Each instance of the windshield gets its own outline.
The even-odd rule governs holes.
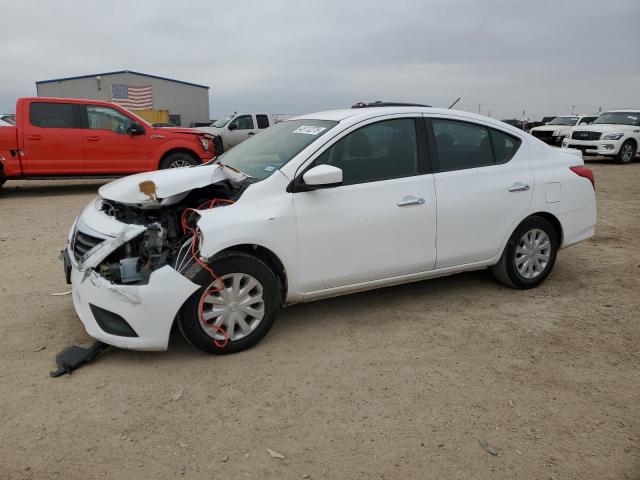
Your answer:
[[[640,112],[614,112],[610,113],[605,113],[596,119],[592,124],[606,124],[625,125],[640,126]]]
[[[268,177],[276,170],[282,167],[301,151],[328,131],[339,122],[320,120],[310,120],[295,120],[282,122],[262,131],[250,139],[239,144],[218,158],[219,162],[239,170],[252,177],[262,180]]]
[[[572,126],[576,124],[578,120],[578,117],[572,116],[570,117],[557,117],[548,123],[550,125],[561,125]]]
[[[214,122],[212,125],[213,127],[220,128],[224,127],[229,121],[235,117],[235,115],[227,115],[227,116]]]

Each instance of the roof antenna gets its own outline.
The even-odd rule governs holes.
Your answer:
[[[452,109],[461,99],[461,97],[458,97],[448,108],[448,109]]]

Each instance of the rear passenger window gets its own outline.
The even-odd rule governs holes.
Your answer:
[[[416,132],[414,120],[410,119],[394,119],[371,124],[361,128],[349,134],[337,142],[316,159],[314,165],[325,164],[332,165],[343,170],[343,185],[348,185],[418,175],[418,158]]]
[[[512,159],[521,144],[521,140],[515,137],[499,131],[491,129],[491,133],[493,148],[494,149],[495,163],[499,164],[508,162]]]
[[[35,102],[30,105],[29,117],[31,125],[44,128],[81,128],[76,119],[75,112],[73,104],[57,103]]]
[[[491,141],[488,128],[478,125],[464,122],[439,119],[433,119],[432,123],[438,152],[439,171],[457,170],[480,167],[493,164]]]
[[[259,129],[269,128],[269,123],[267,115],[260,114],[256,115],[258,128]]]

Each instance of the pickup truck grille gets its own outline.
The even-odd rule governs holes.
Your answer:
[[[553,131],[539,131],[535,130],[531,132],[534,137],[541,139],[549,139],[552,137]]]
[[[601,132],[587,131],[576,131],[572,133],[572,139],[579,140],[599,140],[602,134]]]
[[[75,259],[78,260],[87,252],[97,245],[103,242],[105,240],[103,238],[95,237],[82,232],[76,230],[74,237],[73,236],[72,248]]]

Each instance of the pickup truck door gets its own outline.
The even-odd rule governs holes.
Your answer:
[[[157,169],[158,165],[153,164],[149,156],[149,142],[150,135],[148,131],[140,135],[133,135],[129,133],[129,127],[136,121],[116,109],[106,106],[84,105],[85,127],[82,131],[84,140],[85,170],[87,174],[132,173]]]
[[[25,120],[17,127],[23,131],[17,134],[22,135],[23,171],[24,175],[80,175],[84,173],[84,155],[80,113],[81,105],[59,102],[35,102],[25,102],[22,118]]]
[[[227,127],[227,131],[223,140],[225,149],[228,149],[236,145],[249,138],[257,133],[256,120],[253,115],[239,115],[232,120]]]

